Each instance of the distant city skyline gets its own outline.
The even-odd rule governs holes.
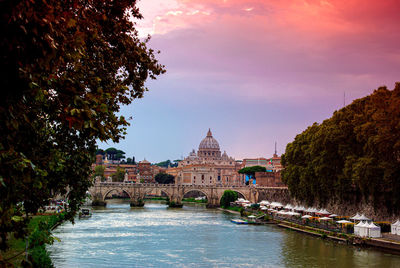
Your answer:
[[[321,122],[343,106],[345,93],[345,103],[350,104],[353,100],[371,94],[377,87],[385,85],[392,90],[395,82],[400,80],[400,44],[399,21],[400,7],[396,1],[263,1],[154,0],[138,2],[139,7],[145,18],[137,24],[140,36],[153,35],[148,47],[162,51],[157,57],[168,71],[156,80],[147,82],[149,90],[142,99],[134,101],[132,105],[121,109],[121,114],[127,117],[133,116],[126,139],[117,144],[98,143],[100,148],[116,147],[126,152],[126,157],[135,156],[137,162],[146,158],[150,162],[178,159],[196,149],[210,127],[223,150],[237,159],[273,156],[275,140],[279,156],[283,153],[287,144],[314,122]]]

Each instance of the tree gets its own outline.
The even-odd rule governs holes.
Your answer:
[[[95,178],[99,176],[101,179],[101,181],[104,181],[105,177],[104,176],[105,166],[99,165],[97,166],[96,166],[94,171],[94,175],[93,175]]]
[[[221,207],[226,208],[230,206],[230,203],[236,201],[238,199],[238,195],[237,192],[230,190],[225,190],[222,196],[220,201]]]
[[[27,232],[26,225],[30,215],[46,204],[56,193],[65,194],[70,189],[68,218],[72,220],[91,183],[91,166],[96,150],[96,140],[117,142],[124,136],[126,128],[129,124],[125,118],[117,115],[121,105],[128,105],[136,98],[141,98],[147,89],[144,84],[148,77],[152,79],[165,71],[155,58],[153,50],[146,47],[149,39],[140,40],[131,18],[136,20],[142,18],[134,1],[116,0],[112,1],[90,0],[85,1],[75,0],[58,1],[54,0],[40,1],[19,0],[21,1],[1,1],[0,5],[2,38],[0,42],[1,64],[0,80],[3,96],[0,100],[0,248],[5,250],[10,231],[18,238],[25,236]]]
[[[171,161],[169,160],[165,160],[167,161],[163,161],[155,164],[155,165],[166,168],[170,166],[171,165]]]
[[[99,155],[100,154],[104,156],[105,155],[105,151],[101,149],[97,149],[95,155]]]
[[[335,112],[331,118],[327,119],[320,124],[315,123],[300,134],[296,136],[295,140],[287,145],[285,153],[282,157],[282,164],[286,167],[282,172],[282,180],[288,185],[290,192],[296,199],[304,201],[310,205],[316,203],[321,206],[334,199],[346,202],[356,197],[356,199],[364,198],[366,202],[374,205],[376,209],[387,208],[389,212],[398,213],[400,209],[400,111],[400,83],[396,83],[394,90],[390,91],[385,86],[376,90],[370,95],[357,100],[340,110]]]
[[[253,166],[249,167],[246,167],[239,170],[238,173],[242,174],[246,174],[247,175],[251,178],[255,178],[255,173],[258,172],[266,172],[266,168],[261,166]],[[248,184],[248,182],[245,183]]]
[[[113,183],[114,182],[123,182],[125,177],[125,169],[122,168],[118,166],[116,170],[116,172],[111,175]]]
[[[157,183],[164,184],[171,184],[175,183],[175,177],[172,175],[164,173],[159,173],[155,176],[155,180]]]

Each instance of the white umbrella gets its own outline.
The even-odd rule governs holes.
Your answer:
[[[332,218],[326,217],[323,217],[319,218],[319,220],[332,220]]]
[[[327,217],[333,218],[331,217],[337,217],[339,215],[335,214],[332,214]]]
[[[277,202],[273,202],[269,205],[272,207],[283,207],[283,205],[281,203]]]
[[[267,208],[265,207],[261,207],[261,210],[267,210]]]
[[[293,209],[293,206],[290,204],[288,204],[283,208],[288,209]]]
[[[345,220],[340,220],[336,222],[341,224],[345,223],[352,223],[352,222]]]
[[[309,215],[305,215],[300,218],[305,219],[311,218],[313,217]]]
[[[252,219],[257,217],[253,215],[249,215],[251,216],[249,216],[247,217]]]

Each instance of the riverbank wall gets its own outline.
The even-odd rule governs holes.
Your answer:
[[[400,218],[400,215],[393,214],[388,211],[383,204],[378,208],[374,208],[372,201],[366,202],[364,199],[358,200],[355,196],[351,199],[349,199],[345,202],[340,202],[337,200],[332,200],[325,205],[324,208],[331,212],[339,215],[348,216],[352,216],[357,213],[361,213],[372,219],[376,221],[384,221],[393,222]],[[279,202],[283,204],[287,204],[298,205],[308,207],[307,204],[304,203],[291,197],[289,190],[286,188],[268,188],[259,190],[259,201],[264,200]],[[313,204],[314,207],[319,207],[318,204]]]

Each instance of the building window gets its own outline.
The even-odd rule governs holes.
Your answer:
[[[219,174],[218,176],[218,181],[222,180],[221,179],[221,176]]]

